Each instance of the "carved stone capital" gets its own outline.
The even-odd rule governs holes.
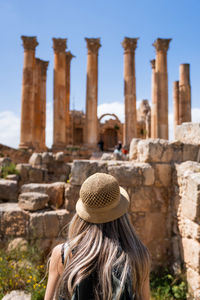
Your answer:
[[[98,54],[98,51],[101,46],[100,42],[100,38],[85,38],[85,40],[87,43],[88,54],[90,52],[96,54]]]
[[[70,63],[72,58],[76,57],[69,51],[67,51],[66,54],[66,63]]]
[[[36,36],[21,36],[21,38],[23,42],[24,51],[28,51],[33,50],[33,52],[38,44],[37,39],[37,37]]]
[[[65,51],[67,47],[66,42],[67,44],[67,39],[59,38],[54,38],[52,39],[53,41],[53,46],[54,52],[58,53],[61,52],[65,52]]]
[[[47,69],[49,64],[49,61],[40,60],[41,68],[41,72],[42,76],[46,76]]]
[[[155,61],[156,63],[155,59],[154,59],[150,61],[152,69],[155,69]]]
[[[158,38],[153,44],[154,48],[155,46],[156,51],[161,51],[166,52],[168,50],[169,46],[169,44],[172,39],[166,39]]]
[[[125,37],[122,43],[122,45],[124,49],[125,52],[134,52],[137,47],[137,42],[139,38],[131,38]]]

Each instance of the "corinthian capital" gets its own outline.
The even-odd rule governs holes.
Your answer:
[[[46,76],[47,69],[49,64],[49,61],[40,60],[41,68],[41,72],[42,76]]]
[[[59,38],[53,38],[53,46],[54,52],[65,52],[66,48],[67,48],[66,43],[67,43],[67,39]]]
[[[88,52],[95,53],[93,54],[98,54],[98,50],[101,46],[100,42],[100,38],[85,38],[86,43],[87,41],[87,46]]]
[[[158,38],[153,44],[154,48],[155,46],[156,51],[164,51],[166,52],[168,50],[169,46],[169,44],[172,39],[166,39]]]
[[[130,52],[134,52],[137,47],[137,42],[139,38],[131,38],[125,37],[122,43],[123,49],[124,47],[125,52],[130,51]]]
[[[66,54],[66,63],[70,63],[71,59],[74,57],[76,57],[70,52],[72,51],[67,51]]]
[[[25,51],[34,50],[35,50],[36,46],[38,45],[37,38],[36,36],[21,36],[21,38],[23,42],[23,46]]]

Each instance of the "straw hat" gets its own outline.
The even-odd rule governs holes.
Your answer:
[[[76,211],[79,216],[86,221],[92,223],[104,223],[112,221],[120,217],[125,214],[128,210],[129,204],[129,197],[126,191],[121,187],[119,185],[117,181],[113,176],[103,173],[95,173],[95,174],[87,178],[82,185],[80,191],[80,197],[76,204]]]

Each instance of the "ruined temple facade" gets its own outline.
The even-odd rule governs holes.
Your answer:
[[[156,55],[155,59],[151,60],[152,74],[152,107],[150,107],[148,100],[142,100],[139,109],[136,108],[136,90],[135,53],[138,42],[138,38],[133,38],[125,37],[122,44],[124,51],[124,124],[122,124],[118,118],[110,112],[106,115],[106,120],[102,115],[99,119],[97,115],[98,99],[98,55],[101,47],[100,38],[85,38],[87,51],[86,106],[85,113],[80,111],[70,110],[70,77],[71,61],[74,56],[70,51],[66,51],[67,47],[67,39],[61,38],[53,38],[54,63],[53,124],[53,140],[52,151],[57,151],[64,150],[68,147],[78,146],[87,149],[93,150],[97,149],[98,141],[104,141],[104,150],[112,150],[120,140],[127,148],[133,138],[157,138],[168,139],[168,84],[167,53],[171,39],[165,39],[159,38],[152,44],[155,48]],[[32,149],[35,151],[44,151],[46,148],[45,142],[46,112],[46,82],[48,62],[35,57],[35,51],[38,44],[36,37],[32,37],[22,36],[24,51],[24,60],[22,90],[21,131],[19,148],[26,149]],[[189,64],[180,64],[180,79],[174,83],[173,93],[174,97],[174,127],[183,123],[191,121],[191,93]]]

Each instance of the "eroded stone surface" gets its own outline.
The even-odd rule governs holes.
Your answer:
[[[12,291],[12,292],[5,295],[2,299],[3,300],[14,300],[12,299],[19,300],[31,300],[31,294],[28,293],[28,294],[23,291],[21,291],[15,290],[17,291]]]
[[[18,193],[18,187],[17,182],[12,180],[8,180],[0,179],[0,198],[1,200],[14,201],[12,202],[17,201]]]
[[[48,195],[42,193],[34,192],[27,192],[19,195],[19,199],[18,203],[21,209],[22,209],[30,211],[36,211],[45,208],[46,205],[49,199]]]

